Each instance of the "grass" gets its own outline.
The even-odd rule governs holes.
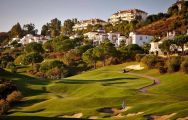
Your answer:
[[[60,80],[41,80],[23,73],[17,74],[11,74],[11,76],[9,72],[1,73],[0,72],[0,76],[9,79],[13,80],[18,86],[21,90],[25,96],[22,102],[16,105],[10,112],[7,119],[20,118],[19,120],[24,119],[27,117],[33,120],[38,119],[44,120],[48,119],[55,119],[59,120],[59,117],[65,115],[70,115],[82,112],[83,114],[83,118],[88,118],[91,116],[98,116],[101,118],[112,116],[113,114],[99,112],[98,110],[105,107],[116,108],[120,108],[123,100],[125,100],[127,106],[131,106],[132,108],[122,114],[127,114],[140,112],[144,112],[144,114],[131,117],[127,117],[128,120],[144,119],[144,115],[154,114],[157,115],[162,115],[174,113],[178,113],[171,119],[188,116],[188,78],[187,80],[188,75],[186,75],[180,72],[171,74],[160,75],[156,70],[152,70],[132,71],[137,73],[151,75],[160,78],[162,84],[149,89],[148,93],[141,93],[137,90],[142,87],[147,85],[152,84],[152,81],[144,78],[140,78],[135,76],[128,75],[121,73],[123,68],[130,64],[136,64],[133,62],[119,65],[109,66],[86,72],[75,76]]]

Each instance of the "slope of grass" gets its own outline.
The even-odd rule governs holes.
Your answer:
[[[137,90],[142,87],[147,85],[152,84],[152,81],[144,78],[139,78],[135,76],[127,75],[122,73],[122,69],[126,66],[130,64],[136,64],[134,63],[128,63],[124,64],[104,67],[96,70],[92,70],[75,76],[60,80],[40,80],[33,77],[22,74],[11,74],[7,72],[5,73],[0,73],[0,76],[5,78],[14,80],[23,93],[25,97],[22,102],[16,105],[13,110],[10,111],[9,118],[20,116],[25,117],[23,116],[47,117],[43,119],[48,119],[48,117],[55,117],[58,119],[59,116],[70,115],[82,112],[83,114],[83,118],[87,118],[91,116],[99,116],[100,118],[112,116],[114,114],[102,113],[97,110],[105,107],[114,108],[120,108],[123,100],[125,100],[127,106],[131,106],[132,108],[122,114],[127,114],[141,112],[145,112],[141,115],[137,115],[132,117],[127,117],[127,119],[144,119],[144,115],[154,114],[157,115],[162,115],[174,113],[178,113],[171,119],[188,116],[188,96],[187,98],[188,90],[188,75],[179,72],[174,74],[170,74],[160,75],[156,70],[152,70],[132,71],[137,73],[149,75],[160,78],[161,84],[149,89],[148,93],[141,93]]]

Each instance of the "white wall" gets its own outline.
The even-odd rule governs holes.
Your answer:
[[[130,39],[132,39],[132,44],[136,44],[140,46],[141,46],[145,43],[150,43],[153,37],[154,36],[144,35],[139,35],[133,32],[132,31],[129,35]]]

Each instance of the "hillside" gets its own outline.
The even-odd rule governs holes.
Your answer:
[[[102,118],[113,119],[122,117],[122,119],[127,118],[128,120],[135,119],[143,119],[150,116],[147,115],[169,115],[173,113],[172,119],[187,117],[188,115],[188,98],[185,96],[188,96],[188,86],[187,75],[179,72],[174,74],[168,74],[162,75],[158,74],[157,70],[151,70],[131,71],[134,73],[143,75],[147,75],[159,78],[161,82],[160,84],[152,87],[145,93],[139,92],[139,89],[145,86],[152,84],[152,81],[148,79],[133,75],[130,75],[122,73],[122,69],[126,66],[130,64],[138,64],[136,63],[128,63],[119,65],[105,67],[68,78],[61,80],[46,81],[35,78],[34,77],[22,74],[12,74],[9,78],[16,82],[18,86],[23,93],[25,97],[22,102],[11,110],[9,115],[4,119],[11,119],[20,120],[28,118],[35,119],[42,119],[46,120],[50,117],[49,119],[57,119],[58,120],[63,117],[67,117],[98,118]],[[119,108],[121,108],[122,101],[125,101],[128,111],[119,111]],[[9,71],[5,73],[0,73],[0,76],[6,78],[10,75]]]
[[[157,21],[145,26],[138,29],[136,31],[140,33],[152,35],[165,36],[168,31],[170,31],[174,30],[178,33],[185,33],[183,32],[187,31],[188,27],[188,25],[181,25],[177,22],[179,22],[181,17],[179,16],[173,16],[171,17],[166,19],[162,19]]]

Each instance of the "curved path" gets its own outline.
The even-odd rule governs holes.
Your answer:
[[[144,78],[146,78],[153,81],[153,83],[149,85],[143,87],[139,89],[140,92],[145,93],[146,93],[148,89],[156,85],[160,84],[160,79],[146,75],[135,73],[130,72],[125,74],[141,77]]]

